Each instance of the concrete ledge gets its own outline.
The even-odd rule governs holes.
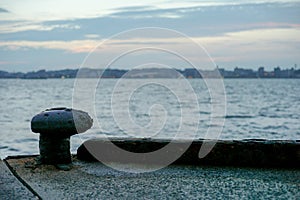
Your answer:
[[[205,157],[201,159],[197,156],[204,140],[200,139],[192,141],[172,141],[174,144],[172,148],[174,152],[182,151],[182,147],[189,144],[191,142],[190,146],[174,164],[195,165],[229,166],[240,167],[279,168],[300,168],[300,140],[264,140],[252,139],[235,141],[219,140],[209,154]],[[87,149],[97,149],[97,153],[101,154],[108,162],[131,162],[131,160],[127,158],[123,158],[109,146],[110,142],[106,139],[93,139],[84,142],[78,149],[77,152],[78,159],[86,161],[98,161]],[[161,148],[168,144],[171,140],[155,139],[147,139],[135,138],[131,139],[125,138],[110,138],[110,141],[122,149],[132,152],[141,153],[152,152]],[[160,164],[158,163],[149,163],[142,157],[140,158],[141,164]],[[170,155],[173,152],[166,152]]]
[[[297,199],[299,196],[299,182],[300,170],[296,169],[263,169],[249,168],[227,167],[215,167],[184,165],[174,165],[152,172],[138,174],[115,170],[98,162],[85,162],[77,159],[73,155],[73,168],[69,171],[60,170],[51,165],[32,165],[35,161],[35,157],[10,157],[6,161],[12,171],[19,177],[42,199],[259,199],[263,198],[270,199]],[[30,197],[20,192],[13,196],[0,199],[30,199]],[[137,168],[133,165],[123,164],[127,167]]]
[[[4,163],[5,161],[0,160],[0,199],[4,200],[7,199],[38,199],[38,197],[31,192],[28,188],[24,186],[16,176],[10,170],[6,164]]]

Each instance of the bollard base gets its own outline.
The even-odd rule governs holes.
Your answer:
[[[39,147],[40,151],[40,155],[39,162],[42,164],[55,164],[53,165],[62,164],[69,164],[73,161],[71,161],[70,144],[70,137],[66,138],[62,138],[45,136],[42,134],[40,134]]]

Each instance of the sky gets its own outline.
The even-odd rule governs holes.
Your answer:
[[[135,0],[109,1],[87,0],[83,1],[47,0],[40,1],[36,0],[0,0],[0,70],[15,72],[19,71],[23,72],[34,71],[42,69],[55,70],[69,68],[73,69],[82,66],[106,68],[113,58],[118,58],[118,62],[114,62],[110,67],[124,69],[128,69],[150,63],[156,63],[177,68],[185,68],[190,66],[185,62],[179,62],[180,56],[173,55],[183,55],[186,60],[205,66],[211,58],[212,65],[217,65],[221,68],[232,69],[237,66],[245,68],[256,69],[261,66],[270,71],[275,67],[289,68],[300,65],[300,1],[294,0],[259,1],[255,0],[247,0],[233,1],[229,0],[209,1],[194,0],[186,1],[175,0],[171,1],[155,0],[141,1]],[[194,44],[200,45],[201,49],[197,48]],[[136,49],[141,50],[127,53]]]

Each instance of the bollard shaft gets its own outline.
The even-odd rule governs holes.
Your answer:
[[[40,134],[39,146],[40,152],[40,161],[44,164],[67,164],[71,163],[70,142],[70,137],[66,138],[49,137],[42,134]]]

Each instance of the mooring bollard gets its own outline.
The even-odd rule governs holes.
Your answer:
[[[66,169],[70,168],[69,164],[71,164],[70,141],[70,137],[75,134],[82,133],[91,128],[93,123],[93,119],[86,112],[74,109],[66,108],[54,108],[48,109],[34,116],[31,121],[31,130],[36,133],[40,133],[40,137],[39,144],[40,153],[39,162],[43,164],[51,164],[55,165],[59,168]]]

